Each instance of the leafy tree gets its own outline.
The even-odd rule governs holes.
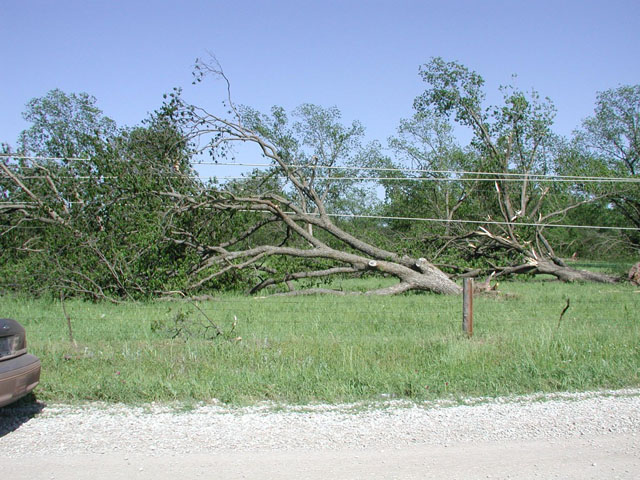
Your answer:
[[[399,169],[410,169],[403,172],[392,172],[388,180],[383,180],[386,199],[385,214],[389,216],[406,217],[422,217],[447,220],[445,222],[427,223],[408,220],[392,221],[391,225],[396,230],[402,230],[422,244],[421,248],[429,244],[439,250],[435,240],[464,232],[464,226],[449,221],[469,215],[469,206],[472,202],[471,195],[477,185],[463,181],[464,174],[456,173],[473,170],[475,161],[473,152],[465,150],[458,145],[453,135],[453,129],[449,121],[431,112],[416,113],[411,119],[401,119],[397,136],[389,138],[389,144],[398,160],[390,165]]]
[[[577,132],[577,138],[595,154],[611,172],[620,175],[636,175],[640,166],[640,85],[630,85],[604,91],[597,94],[594,115],[584,120],[581,131]]]
[[[348,125],[341,124],[341,113],[337,107],[326,108],[311,104],[302,104],[288,115],[282,107],[272,107],[270,116],[260,113],[248,107],[243,107],[241,120],[244,126],[259,133],[277,148],[284,161],[294,166],[309,179],[309,183],[320,195],[327,210],[332,213],[361,213],[364,207],[374,202],[373,185],[366,185],[350,179],[357,175],[358,169],[374,159],[380,154],[375,144],[363,146],[364,128],[357,120]],[[297,191],[303,210],[308,211],[305,195]]]
[[[565,169],[572,174],[624,178],[632,179],[638,176],[640,167],[640,85],[627,85],[597,93],[594,115],[584,120],[581,128],[575,134],[573,147],[574,151],[573,161],[567,162]],[[625,227],[631,226],[640,229],[640,185],[636,183],[611,182],[607,184],[584,184],[580,190],[586,194],[595,195],[605,188],[609,193],[609,204],[614,207],[614,211],[604,206],[602,211],[605,217],[600,222],[610,221],[618,217],[621,221],[616,224]],[[640,232],[628,231],[624,234],[634,249],[640,248]]]
[[[24,119],[33,124],[19,135],[19,150],[25,154],[67,158],[94,156],[98,151],[102,142],[116,133],[117,129],[115,122],[104,115],[96,105],[96,98],[85,93],[75,94],[67,94],[58,89],[53,89],[42,98],[35,98],[28,102],[26,110],[23,114]]]

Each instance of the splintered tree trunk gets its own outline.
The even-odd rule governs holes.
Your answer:
[[[496,269],[500,275],[519,274],[528,273],[553,275],[560,280],[566,282],[582,281],[587,282],[612,283],[618,282],[622,279],[616,276],[571,268],[566,265],[562,260],[556,257],[546,239],[538,232],[538,238],[542,244],[546,246],[547,252],[543,255],[528,247],[514,236],[510,238],[494,234],[482,227],[474,234],[491,242],[495,247],[518,253],[522,256],[523,263],[516,265]]]
[[[414,263],[419,272],[398,263],[382,261],[373,261],[369,262],[368,267],[396,277],[401,282],[393,286],[367,292],[367,294],[374,295],[390,295],[412,290],[427,291],[443,294],[460,294],[463,290],[443,272],[423,259],[420,259]]]

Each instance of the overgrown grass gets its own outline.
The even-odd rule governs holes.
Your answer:
[[[78,349],[68,341],[66,322],[59,302],[2,297],[2,315],[18,319],[27,327],[30,351],[41,358],[43,367],[41,383],[36,392],[39,400],[63,402],[86,400],[138,403],[154,401],[196,402],[215,399],[235,404],[248,404],[264,400],[294,403],[370,401],[385,398],[431,399],[446,396],[488,396],[640,386],[640,293],[630,285],[562,284],[554,281],[502,282],[500,289],[512,297],[474,299],[474,336],[468,340],[461,332],[461,298],[424,294],[393,297],[338,297],[250,298],[228,295],[197,305],[228,334],[235,316],[239,322],[227,339],[169,338],[175,319],[207,321],[190,303],[102,304],[66,301]],[[559,317],[568,297],[571,305],[560,322]]]

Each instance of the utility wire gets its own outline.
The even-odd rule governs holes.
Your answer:
[[[640,178],[604,177],[600,179],[579,178],[555,177],[544,177],[534,178],[530,177],[514,178],[454,178],[432,177],[315,177],[315,180],[340,181],[387,181],[410,182],[436,182],[440,181],[445,182],[493,182],[498,181],[521,182],[526,180],[531,182],[548,183],[640,183]],[[245,180],[251,177],[235,176],[211,176],[200,178],[226,180]],[[277,175],[270,178],[289,178],[284,175]]]
[[[640,183],[640,178],[559,176],[545,175],[533,175],[513,173],[436,170],[386,168],[364,167],[340,167],[336,166],[318,167],[304,165],[292,164],[288,167],[297,168],[353,169],[358,170],[433,173],[457,175],[467,174],[472,175],[492,175],[507,176],[512,178],[488,178],[484,177],[466,178],[415,177],[316,177],[317,180],[360,181],[491,181],[534,181],[590,183],[603,182],[626,183]],[[512,225],[516,226],[555,227],[583,229],[597,229],[627,231],[638,231],[640,228],[584,225],[528,223],[450,219],[384,216],[374,215],[339,214],[329,214],[333,217],[430,222],[470,224]],[[0,154],[1,157],[48,160],[90,160],[82,158],[23,156],[8,154]],[[274,166],[269,164],[202,162],[201,164],[208,164],[218,166],[242,166],[265,167]],[[187,178],[196,179],[245,180],[249,177],[239,176],[210,177],[191,176]],[[71,178],[83,180],[98,179],[114,179],[119,178],[114,176],[63,176],[62,178]],[[0,205],[15,206],[39,205],[34,202],[0,202]],[[25,179],[47,179],[47,175],[19,176]],[[81,204],[85,202],[66,202],[70,205]],[[169,177],[181,178],[181,175],[165,175]],[[278,175],[286,180],[286,176]]]
[[[328,214],[328,216],[335,217],[372,219],[391,220],[417,221],[424,222],[454,223],[486,225],[510,225],[515,227],[520,226],[551,227],[586,229],[620,230],[627,231],[640,231],[640,228],[627,227],[598,226],[563,224],[548,224],[516,222],[468,220],[456,219],[446,220],[448,219],[428,218],[405,217],[387,216],[367,215],[345,214]]]
[[[534,183],[629,183],[633,184],[640,183],[640,178],[610,177],[570,177],[566,176],[552,177],[524,177],[520,178],[478,177],[465,178],[441,177],[332,177],[315,177],[315,180],[334,181],[383,181],[406,182],[497,182],[519,182],[528,181]],[[167,178],[186,178],[203,181],[216,180],[246,180],[252,178],[244,176],[209,176],[165,174],[156,171],[155,175]],[[58,175],[54,178],[82,180],[99,179],[97,180],[117,179],[117,176]],[[22,179],[46,179],[52,177],[43,175],[16,175]],[[280,179],[289,179],[286,175],[279,175],[270,177]]]
[[[71,157],[58,157],[36,156],[29,156],[10,154],[4,153],[0,153],[0,157],[21,159],[34,160],[47,160],[60,161],[64,160],[71,161],[89,161],[89,158]]]
[[[616,180],[620,179],[627,180],[629,177],[608,177],[586,176],[557,175],[549,174],[537,174],[506,172],[488,172],[476,171],[438,170],[403,168],[377,167],[326,166],[318,166],[299,164],[288,164],[287,167],[294,168],[301,168],[318,170],[322,169],[375,171],[396,172],[409,172],[431,174],[464,175],[489,175],[505,177],[514,177],[531,180],[541,178],[548,178],[554,180],[563,178],[568,179],[585,180],[589,179],[598,180]],[[212,162],[198,162],[193,165],[230,166],[263,167],[273,167],[278,165],[259,163],[234,163]],[[634,178],[635,181],[640,181],[640,178]],[[402,178],[403,181],[408,178]],[[501,177],[500,180],[505,180]]]
[[[407,172],[442,175],[475,175],[479,177],[489,175],[500,177],[487,179],[486,181],[507,180],[501,177],[510,177],[531,180],[549,179],[551,181],[561,181],[565,179],[583,182],[592,181],[599,181],[633,183],[640,183],[640,178],[557,175],[549,174],[537,174],[506,172],[491,172],[456,170],[437,170],[406,168],[376,167],[336,166],[324,166],[297,164],[287,164],[288,168],[300,168],[316,170],[324,169],[333,170],[354,170],[388,172]],[[482,181],[481,179],[445,178],[433,178],[415,177],[411,178],[381,177],[316,177],[328,180],[410,180],[420,181],[429,180],[454,181]],[[256,167],[277,167],[277,165],[261,163],[238,163],[207,161],[194,161],[192,165]],[[24,156],[8,154],[0,154],[0,157],[8,157],[25,159],[46,160],[90,161],[88,158],[66,157],[52,157]],[[216,177],[228,179],[243,179],[247,177]],[[192,176],[189,178],[206,178],[210,179],[215,177],[208,177]]]
[[[510,225],[515,227],[520,226],[545,227],[553,227],[581,229],[592,229],[626,231],[640,231],[640,228],[630,227],[601,226],[587,225],[534,223],[524,222],[513,222],[486,220],[443,219],[439,218],[412,217],[371,215],[337,213],[327,214],[329,217],[340,218],[365,219],[382,220],[396,220],[422,222],[441,223],[449,223],[485,225]],[[35,202],[21,202],[20,205],[39,205]],[[247,209],[242,211],[247,213],[251,212],[258,213],[269,213],[262,211],[255,211]],[[16,206],[16,203],[0,202],[0,205]],[[284,212],[289,215],[295,215],[295,212]],[[83,202],[66,202],[69,204],[77,204]],[[310,215],[318,215],[316,214],[310,213]]]

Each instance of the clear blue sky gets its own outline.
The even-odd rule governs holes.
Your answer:
[[[20,116],[27,101],[57,87],[67,92],[86,92],[95,96],[101,109],[121,126],[137,124],[162,103],[162,94],[176,87],[184,87],[185,96],[206,107],[217,109],[224,94],[222,83],[191,86],[191,70],[195,58],[214,52],[232,82],[234,101],[266,111],[274,103],[290,109],[304,102],[340,107],[347,122],[358,118],[367,129],[369,139],[384,140],[394,132],[400,118],[410,116],[413,98],[425,89],[416,72],[432,55],[459,61],[485,76],[490,99],[497,100],[497,87],[508,82],[515,73],[519,88],[534,88],[554,101],[558,109],[556,131],[567,136],[592,112],[596,91],[640,82],[640,0],[577,1],[501,1],[495,0],[397,1],[228,1],[50,0],[1,0],[0,140],[16,145],[18,133],[27,126]]]

